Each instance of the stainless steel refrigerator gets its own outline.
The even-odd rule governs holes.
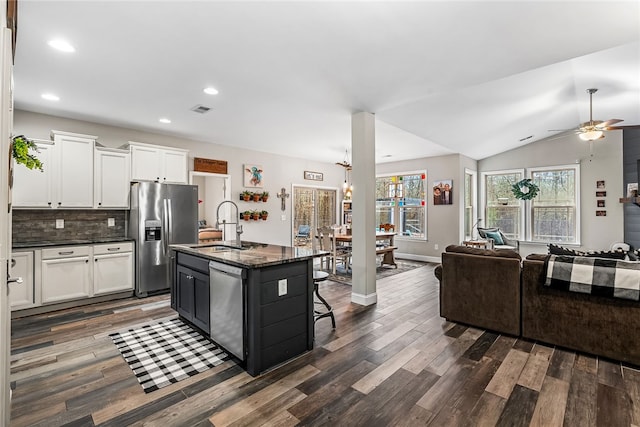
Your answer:
[[[170,290],[172,278],[172,264],[170,244],[185,244],[198,243],[198,187],[193,185],[167,184],[152,182],[134,182],[131,186],[131,191],[129,225],[129,236],[135,240],[136,274],[135,295],[142,297]]]

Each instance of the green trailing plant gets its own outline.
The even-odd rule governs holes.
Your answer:
[[[43,172],[43,163],[33,154],[28,153],[31,150],[37,153],[39,152],[37,145],[23,135],[17,135],[12,138],[12,157],[14,158],[16,163],[25,165],[29,170],[37,169]]]
[[[535,185],[529,177],[518,182],[512,186],[512,191],[514,195],[517,199],[524,200],[530,200],[536,197],[540,189],[536,184]]]

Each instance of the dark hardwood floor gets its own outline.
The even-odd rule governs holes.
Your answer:
[[[378,280],[378,305],[363,308],[350,302],[350,286],[333,282],[321,284],[322,295],[334,306],[338,327],[334,332],[327,317],[316,324],[316,349],[272,371],[254,379],[231,361],[146,395],[107,334],[175,317],[166,295],[142,299],[126,299],[13,320],[12,329],[12,380],[15,384],[11,426],[123,426],[127,425],[172,426],[324,425],[337,426],[617,426],[640,425],[640,372],[619,363],[452,323],[439,317],[438,286],[431,265]]]

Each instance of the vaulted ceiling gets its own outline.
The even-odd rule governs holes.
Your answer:
[[[635,1],[541,2],[502,1],[342,2],[94,1],[19,0],[18,35],[15,63],[15,108],[209,142],[331,162],[342,160],[351,140],[351,114],[364,110],[376,114],[376,159],[381,162],[456,152],[478,160],[558,133],[549,130],[572,129],[589,119],[588,88],[598,88],[593,105],[594,120],[623,119],[622,124],[640,124],[640,3]],[[75,53],[61,53],[46,44],[57,37],[74,45]],[[206,114],[195,113],[191,109],[199,104],[211,108]],[[42,93],[55,93],[60,99],[55,102],[41,98]],[[202,93],[207,85],[218,89],[217,96]],[[171,123],[159,123],[161,117],[171,119]]]

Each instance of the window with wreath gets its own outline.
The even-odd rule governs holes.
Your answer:
[[[376,181],[376,218],[377,224],[389,223],[394,225],[397,234],[417,239],[426,239],[426,208],[424,198],[424,192],[426,176],[425,171],[415,173],[397,174],[385,176],[377,176]]]
[[[524,170],[511,170],[509,171],[489,172],[483,173],[483,191],[485,204],[483,221],[481,227],[487,228],[498,227],[506,237],[520,240],[524,239],[523,230],[523,214],[521,201],[515,197],[512,190],[512,186],[523,179]]]
[[[532,241],[556,242],[575,243],[579,241],[579,226],[578,219],[579,205],[578,191],[579,175],[579,165],[542,168],[530,168],[529,172],[533,183],[539,187],[539,191],[536,197],[531,200],[530,212],[531,218],[530,225]]]

